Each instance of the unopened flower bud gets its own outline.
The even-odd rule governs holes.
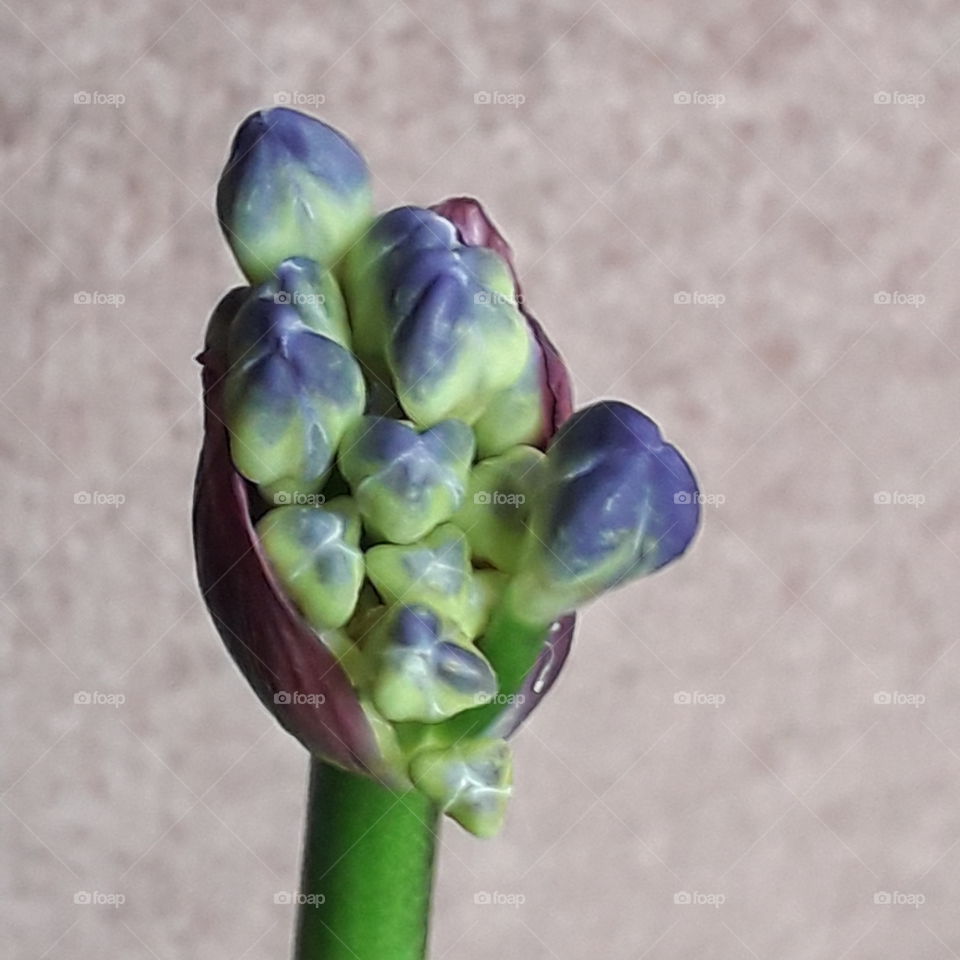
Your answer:
[[[512,787],[512,754],[507,741],[479,738],[452,745],[448,748],[426,748],[417,753],[411,761],[410,775],[415,785],[434,800],[446,813],[475,835],[485,837],[495,835],[502,824]]]
[[[340,470],[350,486],[364,521],[375,534],[394,543],[410,543],[421,538],[437,525],[449,519],[461,504],[474,448],[473,433],[465,423],[455,420],[443,421],[421,432],[406,422],[366,415],[345,437],[339,455]]]
[[[442,524],[420,541],[407,545],[382,544],[366,551],[366,574],[385,603],[421,604],[429,607],[458,626],[468,638],[477,636],[486,617],[488,595],[472,569],[469,544],[463,532],[451,524]]]
[[[475,558],[490,564],[499,570],[513,572],[520,563],[528,534],[527,521],[533,498],[537,495],[539,470],[544,457],[542,452],[530,446],[517,446],[498,456],[479,461],[472,468],[465,502],[452,521],[465,532]]]
[[[363,555],[359,549],[360,525],[356,510],[349,498],[340,497],[323,506],[287,505],[268,511],[259,521],[256,528],[265,552],[283,587],[313,628],[319,631],[342,627],[352,616],[364,576]]]
[[[699,498],[696,482],[684,457],[671,445],[663,440],[656,423],[624,402],[603,401],[577,412],[561,427],[550,446],[542,468],[542,484],[532,504],[526,548],[512,587],[513,609],[532,621],[547,622],[595,597],[599,593],[660,568],[682,554],[694,536],[699,521]]]
[[[513,280],[506,262],[490,249],[461,245],[450,222],[430,211],[404,206],[382,216],[347,257],[344,280],[349,298],[360,302],[357,336],[358,349],[373,366],[387,370],[404,411],[416,422],[427,426],[452,416],[473,423],[496,394],[511,386],[524,371],[532,346],[528,328],[515,303]]]
[[[260,298],[291,305],[307,327],[350,350],[351,338],[346,304],[340,289],[331,271],[306,258],[291,258],[280,263],[274,276],[256,290],[256,295]]]
[[[243,272],[254,284],[268,279],[282,261],[292,257],[307,257],[329,267],[336,262],[369,222],[373,212],[369,172],[362,157],[345,137],[327,124],[294,110],[279,107],[251,114],[239,128],[218,186],[217,210],[224,233]]]
[[[225,402],[233,462],[243,475],[262,487],[270,499],[280,493],[311,492],[318,490],[332,465],[341,438],[363,413],[365,389],[360,367],[348,349],[308,328],[293,305],[254,296],[241,308],[230,327]]]
[[[364,654],[372,659],[373,678],[370,684],[373,703],[384,717],[395,722],[437,723],[495,696],[498,680],[483,655],[435,612],[422,605],[392,607],[382,618],[364,644]]]

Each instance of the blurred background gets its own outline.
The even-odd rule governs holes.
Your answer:
[[[257,703],[224,652],[197,596],[189,529],[192,476],[200,435],[198,351],[209,310],[239,277],[213,216],[213,189],[235,127],[249,111],[280,102],[313,112],[347,132],[369,159],[381,207],[478,195],[514,247],[528,302],[572,365],[579,403],[616,395],[652,414],[698,469],[706,501],[704,530],[688,559],[589,608],[562,681],[517,739],[517,789],[504,835],[482,843],[449,824],[443,836],[432,958],[450,958],[948,958],[960,951],[960,690],[960,522],[955,504],[960,451],[960,111],[960,7],[943,2],[841,4],[832,0],[458,5],[431,0],[237,5],[217,0],[0,1],[5,338],[0,367],[0,443],[8,516],[0,561],[0,663],[5,674],[0,824],[5,870],[0,897],[7,956],[34,960],[287,957],[295,907],[277,901],[296,889],[307,757]]]

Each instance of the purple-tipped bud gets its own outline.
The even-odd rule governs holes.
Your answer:
[[[374,369],[386,370],[404,411],[416,422],[426,426],[452,416],[473,423],[493,397],[513,385],[523,373],[532,347],[529,332],[517,307],[511,274],[505,260],[488,249],[461,245],[451,223],[433,212],[406,206],[383,215],[347,257],[344,284],[356,317],[358,349]]]
[[[234,316],[252,292],[240,287],[227,295],[211,316],[202,362],[205,412],[203,449],[198,467],[194,511],[194,534],[199,584],[213,620],[229,652],[263,703],[313,754],[346,769],[369,773],[389,783],[402,783],[407,771],[399,769],[383,738],[385,722],[370,713],[361,700],[344,667],[333,652],[343,646],[337,636],[326,642],[308,625],[278,581],[255,532],[254,520],[263,511],[255,493],[231,460],[224,408],[224,379],[228,367],[227,345]],[[546,635],[545,648],[523,684],[520,694],[498,717],[495,736],[508,736],[542,699],[557,678],[570,650],[575,617],[565,616]],[[521,304],[521,310],[540,348],[544,434],[534,442],[541,448],[571,411],[570,385],[565,366],[540,326]],[[510,263],[510,249],[476,201],[458,197],[437,207],[465,244],[489,247]],[[285,251],[278,263],[298,253]]]
[[[377,535],[395,543],[405,544],[418,540],[453,515],[462,503],[469,469],[474,453],[474,439],[470,428],[460,420],[445,420],[421,432],[404,421],[366,416],[345,437],[339,455],[340,470],[350,486],[361,514],[369,529]]]
[[[235,465],[245,477],[261,486],[275,503],[290,503],[292,493],[317,491],[331,467],[342,436],[363,413],[365,390],[360,368],[353,356],[341,345],[307,327],[293,304],[254,296],[243,306],[231,325],[228,344],[230,366],[226,377],[226,416],[231,435],[231,451]]]
[[[497,678],[481,653],[430,608],[420,605],[404,605],[391,608],[364,643],[365,653],[374,664],[370,683],[373,702],[384,717],[393,721],[435,723],[491,699],[497,691]]]
[[[661,437],[657,424],[624,402],[604,401],[577,412],[563,426],[550,444],[542,469],[543,485],[534,499],[529,522],[531,532],[514,588],[525,604],[527,615],[546,621],[629,579],[654,571],[680,556],[692,540],[699,521],[699,494],[694,476],[681,454]]]
[[[369,173],[363,158],[342,134],[320,121],[294,110],[280,107],[251,114],[239,128],[218,187],[217,210],[223,231],[243,272],[253,283],[268,280],[282,261],[292,257],[308,257],[328,267],[337,261],[366,226],[373,213]]]

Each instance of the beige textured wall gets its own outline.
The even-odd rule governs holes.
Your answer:
[[[0,436],[6,519],[0,573],[4,748],[0,813],[5,866],[0,903],[11,959],[284,958],[293,915],[273,894],[295,888],[306,756],[261,710],[222,651],[194,588],[187,517],[199,430],[197,350],[208,309],[237,276],[211,214],[213,188],[234,125],[282,92],[325,101],[320,111],[366,151],[383,206],[466,192],[481,197],[515,246],[530,303],[573,364],[580,402],[615,394],[643,407],[687,451],[712,499],[697,547],[686,561],[589,609],[564,681],[518,740],[518,785],[506,834],[487,844],[446,831],[434,936],[434,958],[947,958],[960,952],[960,650],[959,471],[960,8],[950,3],[729,2],[445,3],[438,0],[233,4],[217,0],[118,0],[87,3],[0,2],[4,347],[0,361]],[[73,902],[82,891],[124,895],[122,907]],[[477,893],[523,894],[519,907],[476,904]],[[121,506],[74,503],[79,491],[124,496]],[[478,90],[526,97],[521,105],[474,103]],[[122,706],[74,703],[79,691],[125,697]],[[725,897],[721,906],[674,903],[682,892]],[[74,303],[82,291],[123,299],[122,305]]]

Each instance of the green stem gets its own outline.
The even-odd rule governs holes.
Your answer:
[[[366,778],[344,772],[313,759],[310,780],[295,960],[421,960],[425,957],[438,813],[430,801],[417,791],[396,792]]]
[[[471,709],[455,716],[438,726],[447,742],[454,742],[483,733],[506,708],[507,697],[518,694],[544,647],[550,627],[519,618],[505,601],[495,613],[483,638],[483,651],[498,677],[499,697],[494,703]]]

